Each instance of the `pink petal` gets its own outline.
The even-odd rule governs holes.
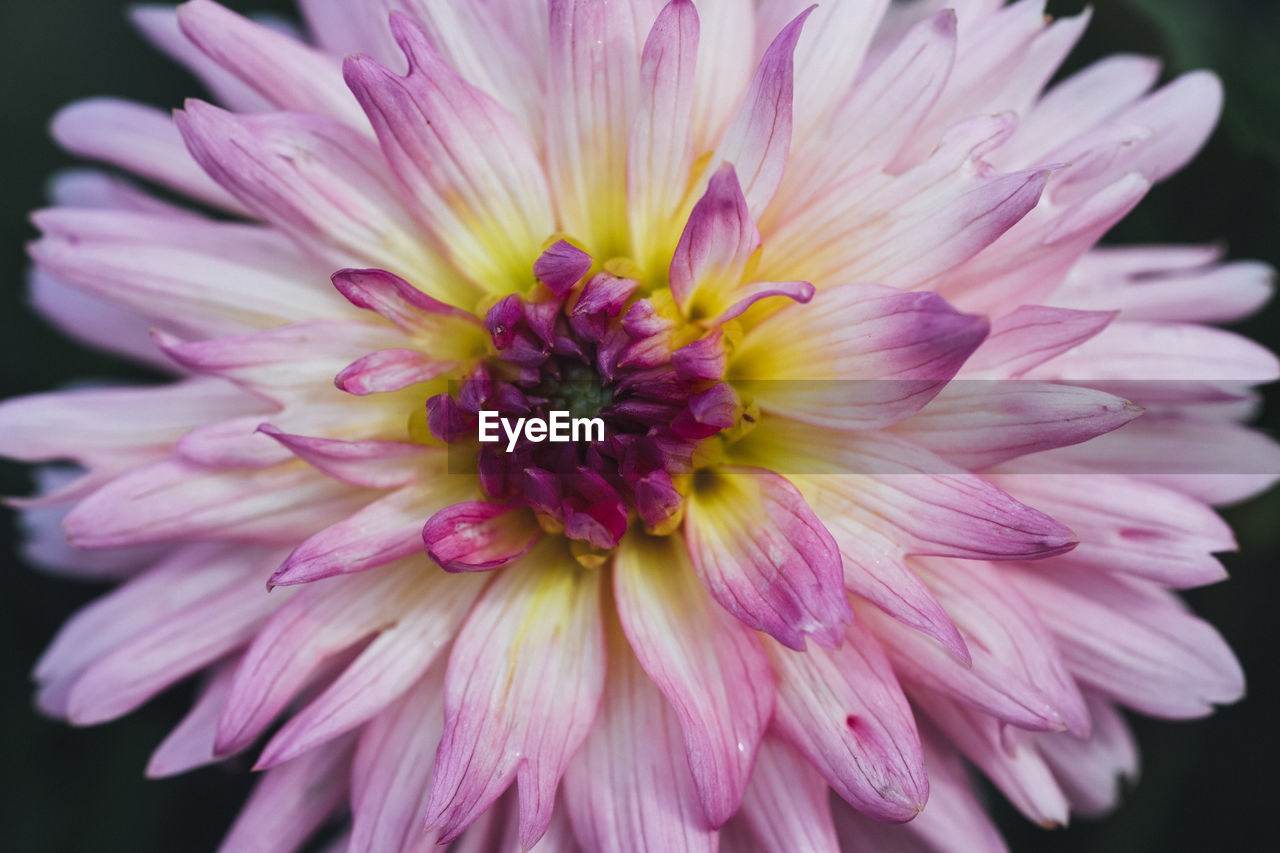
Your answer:
[[[217,471],[176,460],[167,460],[140,468],[115,479],[85,499],[68,515],[65,525],[69,538],[80,547],[97,548],[213,536],[233,530],[241,541],[285,542],[337,520],[367,502],[369,495],[308,468],[287,465],[253,471],[235,470]]]
[[[1044,169],[998,175],[982,163],[982,155],[1008,138],[1016,130],[1014,117],[1007,115],[980,115],[951,127],[928,159],[908,172],[850,175],[821,197],[770,224],[770,234],[758,274],[765,278],[800,278],[818,283],[872,282],[910,290],[924,289],[988,247],[1035,207],[1049,174]]]
[[[1215,705],[1236,702],[1244,693],[1244,679],[1239,664],[1218,632],[1212,626],[1190,614],[1174,595],[1143,581],[1126,581],[1084,568],[1069,572],[1044,574],[1016,569],[1010,576],[1037,609],[1042,620],[1053,632],[1069,666],[1079,680],[1107,696],[1147,714],[1172,720],[1207,716]]]
[[[132,181],[89,168],[75,168],[59,171],[49,180],[48,195],[54,206],[143,213],[200,219],[200,214],[155,197]]]
[[[182,135],[196,160],[214,179],[256,213],[288,233],[333,267],[356,266],[383,267],[432,285],[442,298],[474,294],[432,252],[402,206],[392,177],[382,167],[383,160],[374,142],[343,124],[321,116],[273,113],[238,117],[194,99],[175,117]]]
[[[541,530],[531,512],[523,507],[513,508],[484,500],[451,505],[437,512],[428,519],[422,531],[422,538],[428,555],[447,571],[454,572],[482,571],[504,566],[527,553],[540,536]]]
[[[1116,317],[1115,312],[1097,311],[1084,311],[1024,305],[1010,313],[993,321],[989,335],[963,367],[963,376],[977,378],[1018,378],[1030,370],[1072,349],[1097,335]]]
[[[177,8],[154,5],[139,5],[128,9],[129,20],[154,47],[193,74],[214,97],[216,101],[229,109],[247,113],[266,112],[272,109],[271,103],[232,72],[207,55],[182,32]]]
[[[1129,475],[1182,493],[1210,504],[1233,503],[1254,495],[1270,487],[1280,475],[1280,445],[1267,435],[1227,420],[1154,412],[1126,427],[1078,448],[1056,454],[1104,472]],[[1163,582],[1176,586],[1183,585],[1164,577]]]
[[[802,304],[810,302],[816,293],[815,287],[810,282],[796,281],[787,282],[758,282],[742,285],[734,295],[740,298],[721,313],[713,322],[717,325],[726,323],[740,316],[760,300],[776,296],[782,296]]]
[[[614,564],[615,597],[623,629],[642,666],[673,706],[680,723],[693,780],[708,821],[717,828],[737,812],[754,765],[756,750],[773,709],[772,675],[758,637],[712,601],[698,581],[681,544],[673,537],[652,538],[633,532],[625,538]]]
[[[863,70],[866,53],[889,4],[887,0],[865,2],[820,4],[813,14],[812,25],[804,31],[795,50],[795,123],[801,134],[821,125],[844,99],[855,80]],[[806,7],[806,0],[766,3],[760,8],[761,20],[759,24],[763,32],[772,32]]]
[[[47,322],[71,339],[152,367],[163,373],[174,373],[174,366],[154,345],[149,334],[152,323],[135,312],[62,281],[37,267],[31,269],[28,278],[29,303],[32,309]]]
[[[436,666],[404,695],[378,714],[361,732],[352,770],[352,836],[350,853],[380,853],[387,850],[415,850],[415,844],[425,849],[434,846],[435,838],[422,832],[421,818],[425,811],[435,754],[443,728],[443,666]]]
[[[318,45],[334,54],[365,53],[385,63],[403,59],[391,35],[384,4],[352,4],[346,0],[299,0],[298,6],[309,31]]]
[[[515,117],[531,139],[541,139],[545,93],[545,67],[547,12],[544,2],[532,3],[517,0],[515,10],[501,3],[439,3],[432,0],[397,0],[384,6],[398,7],[422,27],[429,41],[449,66],[468,82],[493,98]],[[385,66],[390,62],[404,64],[399,51],[393,43],[391,60],[377,57]],[[533,20],[517,20],[530,11],[534,12]],[[375,22],[383,31],[388,29],[384,19]],[[339,53],[355,53],[345,43]],[[371,17],[381,17],[376,9]]]
[[[260,769],[284,763],[356,727],[382,712],[421,679],[453,636],[486,582],[481,578],[452,578],[424,571],[420,559],[400,570],[423,573],[423,584],[398,600],[405,614],[396,623],[379,634],[318,697],[288,721],[269,741],[255,767]]]
[[[1073,179],[1081,179],[1089,173],[1091,160],[1107,161],[1116,147],[1123,147],[1128,140],[1108,140],[1100,149],[1075,158],[1077,173],[1066,170],[1051,188],[1054,204],[1042,205],[1014,225],[986,251],[948,274],[936,285],[938,290],[971,310],[999,313],[1011,303],[1038,303],[1048,299],[1076,261],[1142,200],[1152,183],[1140,175],[1126,172],[1096,187],[1076,190],[1085,183],[1071,183],[1072,194],[1069,199],[1062,189]]]
[[[723,378],[727,362],[728,350],[723,332],[718,330],[671,352],[671,365],[681,378],[698,381],[717,381]]]
[[[21,549],[22,557],[36,567],[54,574],[85,579],[122,579],[130,577],[167,554],[170,549],[161,544],[90,552],[77,549],[69,543],[62,526],[63,520],[74,504],[70,503],[89,493],[108,479],[110,475],[86,474],[74,466],[44,465],[33,470],[37,497],[21,499],[9,499],[8,504],[18,511],[18,522],[24,538]]]
[[[785,478],[764,469],[725,468],[698,472],[687,502],[685,527],[690,558],[706,588],[721,605],[750,628],[767,632],[792,649],[803,650],[808,634],[824,646],[838,646],[851,613],[843,588],[840,555],[832,538],[798,492]]]
[[[1108,702],[1095,695],[1086,695],[1094,725],[1090,738],[1083,740],[1066,735],[1045,734],[1036,738],[1038,749],[1053,771],[1073,810],[1087,817],[1101,816],[1112,810],[1120,801],[1122,780],[1132,783],[1137,780],[1139,761],[1136,742],[1120,712]]]
[[[1050,769],[1036,749],[1034,735],[1002,724],[998,719],[920,687],[911,687],[912,702],[928,716],[948,740],[964,753],[1027,818],[1047,828],[1065,826],[1068,818],[1068,804]]]
[[[998,153],[1000,157],[1024,165],[1036,160],[1044,161],[1063,140],[1062,127],[1067,126],[1081,129],[1092,128],[1112,117],[1144,95],[1156,81],[1160,72],[1160,63],[1153,58],[1131,55],[1115,55],[1104,58],[1060,82],[1042,96],[1020,125],[1017,136]]]
[[[119,587],[75,613],[62,627],[36,664],[33,674],[44,694],[62,693],[88,667],[122,645],[137,638],[175,614],[207,597],[214,596],[246,578],[256,563],[269,556],[257,551],[246,553],[215,544],[195,544],[176,549]],[[66,710],[46,706],[46,710],[61,714]],[[142,618],[129,614],[146,614]]]
[[[210,0],[191,0],[178,8],[178,18],[182,33],[205,54],[280,110],[325,114],[357,128],[365,127],[362,113],[342,81],[339,64],[334,58],[272,28],[249,20]]]
[[[36,212],[32,218],[44,236],[27,247],[32,258],[41,269],[111,303],[127,308],[172,329],[205,337],[242,333],[290,322],[344,318],[350,311],[337,296],[315,286],[308,276],[323,274],[323,269],[280,234],[258,226],[216,222],[191,217],[99,210],[59,208]]]
[[[161,778],[179,774],[216,762],[213,748],[217,722],[229,693],[232,677],[240,658],[235,657],[218,665],[203,687],[197,700],[181,721],[169,734],[151,755],[146,770],[147,778]]]
[[[993,475],[995,483],[1054,516],[1077,532],[1082,544],[1064,559],[1064,567],[1089,567],[1147,578],[1166,584],[1183,587],[1219,581],[1226,574],[1212,553],[1235,550],[1235,539],[1226,523],[1200,502],[1157,485],[1114,474],[1101,473],[1070,466],[1053,466],[1046,461],[1036,463],[1029,473]]]
[[[258,631],[234,677],[231,690],[218,725],[214,752],[222,756],[239,751],[254,741],[303,686],[321,663],[392,623],[398,615],[396,600],[415,600],[422,587],[411,571],[366,575],[356,575],[302,588]],[[261,597],[273,595],[259,589]]]
[[[219,847],[219,853],[236,853],[248,850],[270,850],[291,851],[301,846],[344,802],[348,788],[348,771],[355,738],[349,737],[312,751],[290,763],[270,771],[265,774]]]
[[[113,719],[135,709],[157,693],[185,677],[204,668],[254,637],[267,617],[281,605],[281,600],[268,598],[255,578],[246,578],[224,587],[154,621],[87,667],[70,688],[66,701],[66,715],[75,724],[87,725]],[[201,625],[199,633],[191,631],[191,625]]]
[[[906,418],[924,406],[949,381],[986,335],[986,319],[958,313],[936,294],[903,292],[871,285],[847,285],[825,291],[808,305],[791,305],[765,319],[746,336],[730,364],[729,377],[744,383],[761,407],[806,422],[845,429],[878,429]]]
[[[78,156],[101,161],[156,182],[179,193],[241,215],[249,215],[247,208],[210,179],[187,151],[172,118],[164,112],[152,107],[112,98],[97,98],[75,102],[65,107],[54,116],[50,130],[60,146]]]
[[[479,600],[458,635],[446,675],[445,729],[437,757],[425,825],[439,830],[442,841],[453,840],[519,776],[520,842],[527,849],[543,835],[551,818],[555,790],[570,758],[587,735],[599,705],[604,681],[604,644],[599,601],[599,573],[580,569],[558,541],[549,539],[498,577]]]
[[[768,736],[761,744],[741,813],[761,853],[790,853],[800,849],[817,853],[836,853],[840,850],[832,820],[828,786],[816,769],[790,745],[778,737]]]
[[[918,217],[902,217],[911,220],[910,228],[898,228],[875,240],[875,248],[841,270],[841,276],[849,280],[878,281],[890,286],[915,289],[934,281],[984,250],[1035,208],[1048,181],[1049,169],[1033,169],[972,180],[972,185],[944,202],[933,200],[930,208],[920,208]]]
[[[833,810],[842,849],[875,850],[943,851],[953,849],[976,853],[1008,853],[1008,849],[978,796],[971,774],[952,745],[925,720],[921,724],[921,737],[930,783],[930,799],[921,813],[905,824],[887,824],[876,821],[840,803],[836,803]]]
[[[795,652],[767,643],[778,681],[778,702],[774,722],[777,731],[813,764],[837,794],[875,819],[897,822],[910,820],[923,808],[929,790],[918,736],[910,708],[874,635],[859,621],[850,622],[844,644],[835,650],[812,648],[805,652]]]
[[[805,21],[812,11],[812,7],[800,13],[782,29],[766,50],[755,73],[751,86],[716,150],[711,162],[731,164],[740,177],[747,208],[752,218],[758,218],[773,197],[781,182],[791,144],[794,53]]]
[[[1064,287],[1053,297],[1056,303],[1075,309],[1116,309],[1127,320],[1166,322],[1192,322],[1221,323],[1239,320],[1255,312],[1272,297],[1274,289],[1275,270],[1267,264],[1249,261],[1187,269],[1160,268],[1129,271],[1120,266],[1126,250],[1092,250],[1074,268]]]
[[[5,435],[4,455],[29,462],[71,458],[86,466],[109,463],[147,448],[166,448],[190,430],[215,419],[249,413],[256,417],[269,410],[269,405],[223,381],[200,378],[162,386],[73,390],[19,397],[0,403],[0,431]]]
[[[970,653],[953,622],[924,582],[907,566],[903,546],[883,532],[860,521],[840,493],[827,488],[813,478],[801,477],[797,480],[817,514],[832,535],[841,551],[846,589],[874,604],[896,620],[931,637],[967,665],[971,661]]]
[[[565,774],[566,803],[576,834],[586,849],[627,853],[661,850],[677,853],[712,853],[718,849],[717,832],[706,821],[681,743],[681,731],[676,712],[648,678],[631,653],[616,624],[609,633],[606,691],[597,719]]]
[[[357,355],[397,343],[397,334],[383,326],[350,322],[314,322],[274,328],[245,335],[209,340],[186,341],[163,333],[152,333],[157,346],[176,363],[191,371],[225,378],[265,395],[286,396],[294,389],[328,385],[327,377],[336,373]]]
[[[1087,738],[1090,722],[1084,700],[1048,630],[1035,615],[1031,604],[1009,587],[994,565],[973,561],[922,560],[917,563],[922,578],[929,584],[964,636],[972,658],[966,666],[918,633],[908,630],[867,609],[863,614],[880,639],[898,675],[905,681],[922,684],[1019,727],[1038,730],[1069,730],[1078,736]]]
[[[235,418],[201,427],[185,434],[175,445],[176,453],[182,460],[211,468],[265,468],[288,461],[291,455],[288,449],[258,433],[257,428],[261,423],[263,415]]]
[[[400,277],[381,269],[344,269],[332,274],[333,285],[354,306],[372,311],[389,320],[407,334],[426,332],[435,327],[438,317],[455,318],[479,325],[474,315],[433,298]]]
[[[981,477],[955,467],[922,448],[888,433],[860,433],[852,440],[847,432],[813,427],[777,419],[764,419],[735,450],[734,458],[806,475],[820,476],[820,485],[842,500],[843,510],[897,543],[909,554],[951,556],[974,559],[1037,559],[1070,551],[1078,542],[1069,529],[1043,513],[1017,501]]]
[[[360,396],[401,390],[415,384],[426,382],[455,368],[457,364],[438,360],[418,350],[401,349],[379,351],[363,357],[342,370],[335,378],[335,385],[341,390]]]
[[[753,0],[697,0],[696,7],[701,24],[695,71],[692,113],[696,151],[710,151],[722,136],[723,129],[731,119],[752,81],[755,51],[743,48],[752,45],[756,39],[756,14]]]
[[[421,473],[421,458],[430,454],[435,449],[412,443],[381,441],[347,441],[288,434],[269,424],[263,424],[257,428],[324,473],[348,483],[366,488],[393,489],[405,486],[417,479]]]
[[[895,431],[964,469],[980,470],[1019,456],[1085,442],[1130,423],[1144,410],[1118,397],[1090,389],[1064,385],[1016,381],[977,381],[953,381],[919,413],[893,427]]]
[[[956,14],[947,9],[921,21],[894,47],[893,52],[864,76],[836,109],[827,126],[798,137],[780,196],[786,210],[802,208],[829,192],[838,192],[843,179],[878,168],[891,161],[936,101],[950,73],[956,49]],[[769,217],[785,215],[782,209],[770,209]],[[874,8],[874,4],[841,4],[860,8]],[[824,84],[815,88],[836,93],[835,89]]]
[[[404,15],[392,18],[392,29],[411,66],[407,77],[395,75],[366,57],[349,57],[344,64],[345,77],[378,134],[382,151],[398,179],[410,210],[465,273],[482,286],[501,290],[527,278],[529,264],[554,226],[549,193],[535,150],[513,117],[489,97],[460,78],[432,46],[420,28]],[[476,242],[477,229],[487,235],[483,244]]]
[[[550,41],[547,98],[547,150],[550,181],[555,190],[561,229],[578,237],[593,255],[607,257],[623,252],[627,241],[627,158],[631,128],[641,106],[641,48],[659,10],[658,0],[643,0],[607,7],[590,0],[553,0],[548,4]]]
[[[564,240],[559,240],[542,253],[533,263],[533,275],[559,297],[565,297],[573,287],[590,269],[593,263],[590,255]]]
[[[732,165],[725,163],[712,176],[704,194],[693,208],[670,263],[669,278],[672,294],[686,315],[694,319],[709,317],[719,313],[729,302],[739,284],[748,259],[760,245],[760,236],[754,224]]]
[[[361,506],[354,514],[314,534],[300,544],[270,578],[269,585],[287,585],[310,582],[335,575],[364,571],[420,551],[423,545],[421,536],[423,520],[445,506],[474,497],[474,485],[451,482],[441,471],[432,479],[438,488],[425,488],[420,484],[411,485]]]
[[[1155,182],[1182,168],[1201,148],[1216,125],[1222,108],[1222,84],[1215,74],[1204,71],[1194,71],[1181,76],[1113,118],[1114,124],[1143,126],[1152,129],[1150,141],[1136,150],[1133,157],[1122,163],[1126,170],[1139,171]]]
[[[629,219],[637,258],[643,268],[648,268],[668,247],[663,238],[682,201],[694,158],[692,105],[700,35],[699,14],[691,0],[671,0],[660,12],[644,44],[641,59],[640,107],[631,130],[628,153],[628,188]]]
[[[1260,345],[1228,331],[1190,324],[1126,322],[1114,324],[1080,346],[1027,374],[1029,378],[1087,381],[1094,384],[1109,380],[1140,380],[1158,386],[1157,380],[1179,381],[1210,386],[1265,383],[1280,377],[1280,364],[1272,354]]]

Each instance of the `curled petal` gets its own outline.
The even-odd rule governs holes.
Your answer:
[[[483,571],[506,565],[527,553],[539,536],[540,530],[532,514],[522,507],[511,508],[495,503],[478,501],[452,505],[438,512],[428,520],[422,531],[422,538],[428,555],[449,572]]]
[[[669,278],[672,294],[686,315],[696,319],[714,316],[722,312],[739,284],[748,260],[760,245],[760,236],[752,218],[733,166],[726,162],[712,177],[703,196],[694,207],[673,255],[669,270]]]
[[[375,312],[393,323],[404,332],[412,334],[429,330],[433,325],[432,321],[441,317],[449,317],[477,324],[474,315],[434,299],[399,276],[381,269],[343,269],[331,276],[335,288],[354,306]]]
[[[335,386],[345,392],[360,396],[397,391],[415,384],[427,382],[455,368],[456,364],[438,360],[418,350],[402,349],[390,349],[372,353],[357,360],[338,373],[334,380]]]
[[[590,255],[561,239],[545,251],[534,261],[533,270],[534,276],[559,297],[564,297],[591,267],[592,261]]]

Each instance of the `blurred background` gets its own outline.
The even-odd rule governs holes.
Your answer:
[[[214,849],[252,783],[244,759],[160,782],[143,779],[146,758],[189,705],[191,685],[179,686],[120,721],[80,730],[40,717],[33,707],[29,670],[64,618],[103,588],[39,574],[16,557],[18,533],[12,514],[5,511],[0,526],[6,557],[0,583],[0,850],[42,851],[198,851]],[[1232,580],[1188,595],[1195,609],[1221,629],[1241,659],[1251,682],[1247,700],[1200,722],[1170,724],[1134,718],[1143,758],[1142,778],[1115,815],[1050,833],[1029,825],[1005,805],[995,809],[1013,851],[1243,851],[1280,849],[1273,811],[1280,790],[1276,722],[1280,699],[1276,629],[1280,587],[1280,494],[1280,490],[1227,511],[1242,551],[1225,557]],[[3,160],[0,283],[0,397],[47,390],[81,378],[147,379],[147,372],[68,342],[41,322],[26,306],[24,244],[34,236],[25,216],[44,203],[44,183],[53,171],[73,163],[48,140],[47,121],[60,104],[90,95],[116,95],[167,107],[201,91],[195,81],[151,50],[127,25],[121,0],[6,0],[0,7]],[[1259,258],[1280,266],[1280,4],[1271,0],[1095,0],[1093,22],[1068,69],[1116,51],[1164,57],[1167,77],[1199,66],[1216,70],[1226,83],[1226,115],[1208,147],[1190,167],[1154,191],[1108,238],[1109,243],[1225,241],[1234,258]],[[1243,332],[1280,350],[1280,304],[1239,326]],[[31,491],[29,474],[19,465],[1,463],[0,493],[17,496]],[[222,0],[235,10],[293,13],[289,0]],[[1280,397],[1273,388],[1261,419],[1270,430],[1280,425]],[[1073,14],[1085,5],[1077,0],[1049,0],[1054,15]]]

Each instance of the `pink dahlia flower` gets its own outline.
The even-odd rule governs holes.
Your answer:
[[[1094,248],[1100,237],[1201,146],[1219,114],[1218,81],[1196,72],[1155,90],[1155,62],[1115,56],[1047,88],[1088,17],[1048,21],[1038,0],[879,2],[576,0],[302,0],[307,38],[199,1],[134,13],[142,31],[206,82],[222,106],[193,99],[174,115],[108,98],[70,105],[53,123],[61,145],[191,199],[176,205],[106,173],[78,173],[55,184],[56,206],[36,213],[36,302],[70,334],[172,371],[167,385],[70,391],[10,401],[0,409],[1,450],[17,459],[76,463],[48,471],[45,493],[25,502],[37,560],[76,575],[120,578],[119,588],[73,617],[36,667],[41,708],[80,725],[113,719],[196,672],[205,686],[190,714],[154,752],[148,772],[162,777],[254,749],[261,781],[223,844],[225,851],[293,850],[329,819],[350,815],[344,850],[573,850],[1001,850],[970,777],[980,771],[1029,819],[1047,826],[1108,809],[1138,760],[1119,707],[1167,718],[1197,717],[1241,696],[1243,675],[1219,636],[1171,591],[1218,581],[1233,536],[1211,508],[1264,489],[1280,466],[1276,446],[1242,426],[1251,385],[1277,378],[1276,359],[1252,343],[1204,324],[1240,318],[1267,299],[1269,270],[1196,247]],[[583,433],[556,441],[557,411]]]

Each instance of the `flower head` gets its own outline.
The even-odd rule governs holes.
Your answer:
[[[26,509],[42,561],[74,574],[120,577],[121,587],[72,618],[37,667],[42,709],[81,724],[113,719],[191,673],[206,674],[196,707],[154,753],[148,772],[168,776],[251,748],[276,727],[256,759],[264,775],[223,848],[291,850],[349,803],[351,851],[412,850],[455,841],[465,849],[645,850],[1001,849],[967,777],[972,764],[1033,821],[1050,826],[1109,808],[1137,761],[1119,706],[1177,719],[1238,698],[1243,678],[1223,640],[1169,591],[1217,581],[1232,535],[1210,507],[1266,488],[1280,453],[1237,422],[1250,385],[1277,378],[1276,359],[1256,345],[1202,324],[1241,317],[1268,297],[1267,270],[1194,248],[1095,249],[1100,237],[1199,148],[1218,116],[1217,80],[1195,72],[1152,92],[1158,69],[1147,59],[1112,57],[1047,88],[1089,16],[1046,21],[1041,2],[792,3],[785,0],[487,0],[473,3],[304,0],[308,41],[198,0],[134,13],[141,30],[203,79],[222,106],[191,100],[172,117],[113,99],[72,104],[53,123],[63,146],[189,197],[182,207],[101,172],[62,178],[32,250],[38,304],[70,332],[173,371],[166,385],[61,392],[0,406],[1,451],[29,461],[71,460]]]

